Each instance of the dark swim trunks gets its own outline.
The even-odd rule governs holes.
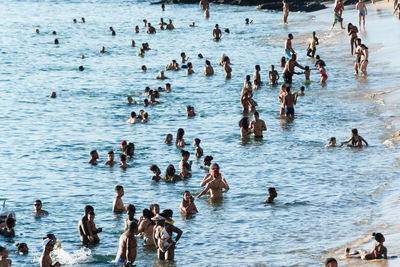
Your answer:
[[[286,107],[285,109],[285,113],[287,116],[290,115],[294,115],[294,108],[292,108]]]
[[[283,73],[283,77],[285,82],[288,83],[292,83],[292,76],[294,75],[288,72],[284,72],[286,73]]]

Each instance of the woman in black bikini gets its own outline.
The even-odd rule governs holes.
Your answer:
[[[361,148],[362,146],[362,142],[364,142],[367,147],[368,145],[368,144],[366,140],[358,134],[358,130],[357,129],[353,129],[351,130],[352,136],[346,141],[341,143],[340,146],[341,147],[345,144],[347,144],[351,142],[351,145],[348,145],[352,147],[357,147]]]

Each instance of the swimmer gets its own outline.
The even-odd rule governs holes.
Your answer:
[[[242,139],[246,139],[250,138],[251,132],[252,134],[252,129],[250,127],[250,123],[248,118],[247,117],[243,117],[239,122],[238,124],[240,128],[241,137]]]
[[[125,208],[122,199],[123,194],[124,196],[124,190],[123,186],[119,185],[117,185],[114,190],[115,190],[116,197],[114,198],[112,211],[115,212],[119,213],[123,211],[124,211]]]
[[[145,19],[143,19],[144,27],[147,27],[147,20]]]
[[[176,60],[172,60],[172,62],[166,66],[166,71],[172,70],[174,71],[178,71],[180,69],[178,64],[177,64]]]
[[[367,14],[367,8],[363,0],[358,0],[360,1],[356,4],[355,8],[358,12],[359,17],[358,15],[359,28],[361,29],[361,21],[363,21],[363,27],[365,31],[365,17]]]
[[[169,144],[171,144],[172,143],[173,135],[169,133],[169,134],[166,135],[166,138],[164,143]]]
[[[136,258],[137,252],[137,244],[135,235],[137,232],[137,222],[135,221],[131,221],[128,225],[127,230],[122,234],[121,235],[119,241],[119,246],[115,261],[116,266],[132,266]]]
[[[219,40],[220,40],[222,34],[218,24],[215,24],[215,29],[214,27],[213,34],[214,40],[218,41]]]
[[[104,165],[112,167],[117,163],[114,160],[114,150],[113,152],[112,150],[108,152],[108,159],[104,164]]]
[[[133,40],[131,40],[131,47],[135,47],[135,41]]]
[[[130,96],[128,96],[127,99],[127,105],[137,104],[135,103],[137,102],[132,100],[134,99]]]
[[[336,147],[336,138],[335,137],[331,137],[328,144],[324,146],[327,147]]]
[[[125,152],[124,150],[124,155],[128,158],[132,158],[134,154],[135,147],[133,143],[131,142],[129,142],[126,147]]]
[[[194,107],[190,106],[186,106],[187,117],[194,117],[196,115],[194,109]]]
[[[284,53],[288,61],[292,56],[293,55],[297,55],[295,51],[293,50],[292,43],[293,38],[294,38],[292,34],[290,33],[288,34],[288,38],[285,42],[285,46]]]
[[[17,243],[16,245],[18,252],[18,254],[22,255],[27,254],[28,254],[29,250],[29,249],[26,243]]]
[[[253,115],[254,116],[254,120],[250,123],[250,128],[254,135],[254,138],[263,138],[263,131],[267,131],[267,128],[265,123],[263,120],[259,119],[259,114],[256,110]]]
[[[94,209],[92,206],[88,205],[84,207],[84,215],[80,221],[79,222],[78,226],[78,230],[80,237],[81,241],[83,244],[87,244],[88,243],[87,234],[88,236],[87,222],[87,218],[88,214],[90,211],[94,211]]]
[[[136,112],[132,111],[130,115],[130,117],[127,121],[128,124],[134,124],[139,122],[139,121],[137,117]]]
[[[161,103],[155,99],[158,97],[159,97],[159,92],[151,90],[150,89],[149,96],[150,102],[148,102],[152,105],[156,105]]]
[[[122,141],[121,142],[121,146],[120,150],[124,153],[125,153],[127,146],[127,142],[128,141],[124,140]]]
[[[49,97],[52,98],[56,98],[57,94],[56,96],[56,92],[53,91],[53,93],[52,91]]]
[[[98,233],[102,232],[102,228],[96,228],[96,226],[94,222],[95,214],[92,210],[88,214],[88,219],[87,223],[88,231],[88,239],[90,244],[96,244],[100,242],[100,240],[98,236]]]
[[[208,178],[203,180],[201,184],[202,187],[206,184],[207,184],[206,188],[196,197],[199,198],[208,192],[210,192],[210,198],[212,199],[223,198],[222,190],[225,189],[227,192],[230,188],[226,181],[224,176],[219,172],[219,168],[218,164],[215,163],[211,165],[210,170],[210,174]]]
[[[34,205],[33,203],[34,209],[33,213],[36,215],[43,215],[45,216],[50,214],[47,211],[43,210],[42,209],[42,201],[40,200],[35,200]]]
[[[181,172],[180,170],[179,176],[183,179],[191,178],[192,176],[192,175],[189,171],[190,167],[189,163],[185,162],[184,162],[181,167]]]
[[[230,34],[230,32],[229,28],[227,28],[223,31],[227,34]]]
[[[58,45],[59,44],[59,40],[57,39],[55,39],[54,42],[54,44]]]
[[[152,177],[152,181],[158,182],[159,181],[162,179],[160,175],[161,173],[161,171],[158,166],[153,164],[153,165],[150,166],[150,170],[153,172],[154,176]]]
[[[161,260],[166,260],[173,261],[174,257],[175,247],[183,232],[178,228],[170,224],[166,224],[166,219],[163,215],[165,214],[160,214],[151,218],[155,223],[153,230],[153,238],[155,245],[157,249],[158,259]],[[172,241],[173,232],[177,234],[175,241]]]
[[[14,218],[10,217],[8,217],[5,222],[5,224],[6,226],[0,229],[0,235],[5,236],[3,237],[11,238],[15,237],[15,233],[14,229],[16,222],[16,220]]]
[[[316,46],[319,45],[319,41],[317,37],[316,38],[316,34],[317,33],[313,32],[312,37],[312,39],[311,39],[307,49],[307,56],[310,57],[314,58],[316,50]]]
[[[139,33],[139,26],[135,26],[135,33]]]
[[[112,36],[115,36],[116,34],[116,33],[113,29],[111,32]]]
[[[181,154],[182,158],[180,162],[180,163],[179,167],[181,171],[183,166],[184,163],[188,163],[188,161],[190,157],[190,153],[188,151],[182,150],[181,149]],[[192,169],[191,168],[192,162],[191,160],[189,166],[188,170]]]
[[[209,60],[206,60],[205,63],[206,67],[205,65],[204,72],[204,76],[210,76],[214,74],[214,70]]]
[[[275,198],[278,196],[278,195],[275,188],[271,187],[272,188],[268,188],[268,191],[269,197],[264,200],[265,203],[273,203]]]
[[[254,83],[258,84],[257,85],[257,88],[254,89],[256,89],[260,88],[259,87],[263,82],[261,80],[260,72],[261,70],[260,65],[256,65],[255,67],[255,71],[253,75]]]
[[[334,13],[334,22],[331,28],[331,30],[332,30],[336,23],[339,22],[340,22],[341,29],[346,29],[343,26],[343,20],[342,15],[344,10],[344,6],[342,2],[342,0],[338,0],[335,2]]]
[[[182,180],[182,178],[174,173],[176,173],[176,171],[173,165],[171,164],[167,167],[165,176],[162,179],[166,182],[174,182]]]
[[[141,68],[142,72],[146,72],[147,71],[147,67],[144,65],[143,64]]]
[[[361,148],[363,146],[362,143],[363,141],[367,147],[368,145],[368,144],[366,140],[358,134],[358,130],[355,128],[356,129],[352,129],[351,132],[352,136],[346,141],[341,143],[340,146],[341,147],[345,144],[347,144],[351,142],[351,145],[348,145],[352,147],[357,147]]]
[[[56,31],[52,31],[53,36],[54,35],[57,35]]]
[[[152,26],[151,27],[151,23],[148,23],[146,33],[151,34],[152,34],[156,33],[156,29]]]
[[[203,55],[202,54],[198,54],[198,58],[202,59],[203,57]]]
[[[297,99],[295,95],[290,92],[290,87],[286,87],[286,94],[283,98],[283,105],[285,109],[285,113],[286,117],[294,117],[294,106],[296,103]]]
[[[242,113],[245,114],[249,113],[250,101],[250,96],[248,92],[245,92],[241,97],[240,101],[242,106]]]
[[[283,7],[283,20],[284,24],[288,24],[287,20],[289,13],[290,10],[289,5],[285,0],[282,1]]]
[[[193,145],[195,148],[195,157],[197,158],[201,158],[203,155],[203,150],[200,146],[200,144],[201,140],[199,138],[195,138],[194,141]]]
[[[106,53],[105,48],[103,45],[100,50],[100,53]]]
[[[185,64],[187,60],[188,62],[189,58],[189,57],[186,56],[185,52],[183,52],[180,54],[181,58],[181,63]]]
[[[159,25],[167,25],[166,21],[165,23],[163,19],[164,18],[160,18],[160,22]]]
[[[130,167],[130,165],[126,163],[126,157],[127,159],[126,155],[122,154],[120,156],[120,164],[121,162],[120,168],[125,170],[125,169]]]
[[[231,79],[232,68],[230,66],[228,62],[229,62],[229,58],[227,57],[225,58],[227,58],[224,62],[223,66],[225,74],[225,79]]]
[[[325,261],[324,266],[327,267],[338,267],[338,264],[335,258],[327,258]]]
[[[125,221],[125,226],[124,231],[127,231],[129,223],[133,222],[137,223],[138,222],[134,217],[136,212],[136,208],[133,204],[129,204],[129,205],[125,207],[126,215],[127,215],[127,219]]]
[[[165,86],[165,91],[167,92],[171,92],[171,84],[170,83],[166,83]]]
[[[141,123],[147,123],[148,121],[148,114],[149,113],[145,112],[144,111],[143,116]]]
[[[246,18],[245,20],[245,24],[248,25],[249,23],[249,18]]]
[[[97,162],[97,158],[98,160],[99,156],[96,150],[94,150],[90,152],[91,159],[90,160],[88,163],[92,165],[96,165],[98,164]]]
[[[185,191],[183,195],[183,199],[180,205],[180,211],[182,215],[188,215],[198,213],[198,211],[194,203],[194,199],[190,192],[189,191]]]
[[[271,65],[269,73],[270,86],[271,85],[273,86],[278,84],[278,81],[280,77],[279,78],[278,70],[277,72],[274,68],[274,65]]]
[[[85,23],[86,22],[84,17],[81,17],[82,24],[83,23]]]
[[[205,9],[204,16],[207,20],[210,16],[209,7],[208,5]]]
[[[364,44],[361,44],[361,55],[360,70],[363,76],[367,76],[368,56],[369,56],[368,50],[368,46],[367,48]]]
[[[40,33],[40,32],[38,28],[34,31],[38,34]]]
[[[356,75],[358,75],[358,70],[360,69],[361,63],[361,59],[363,54],[362,52],[362,48],[361,39],[359,38],[357,39],[356,40],[356,47],[354,55],[355,55],[356,59],[354,67],[355,72],[353,73]]]
[[[295,93],[297,99],[297,96],[305,96],[304,90],[305,92],[305,87],[303,86],[302,85],[299,91]]]
[[[383,244],[385,241],[385,237],[380,233],[374,233],[371,235],[375,238],[376,242],[374,245],[373,249],[369,252],[365,250],[355,250],[354,252],[350,252],[350,248],[346,248],[345,253],[345,257],[350,257],[354,255],[360,255],[361,259],[364,260],[385,259],[387,259],[387,249]]]
[[[167,25],[166,26],[167,31],[168,30],[172,30],[176,28],[174,26],[171,19],[169,19],[169,21]]]
[[[280,66],[281,68],[285,67],[286,61],[286,57],[284,56],[282,56],[280,62]]]
[[[74,17],[73,22],[73,23],[77,23],[77,21]]]
[[[211,155],[207,155],[203,160],[203,166],[201,166],[199,167],[208,171],[211,165],[211,160],[212,162],[213,158]]]
[[[53,250],[54,249],[54,245],[51,239],[47,238],[42,242],[43,250],[43,254],[41,255],[40,262],[40,267],[58,267],[62,265],[58,262],[57,262],[54,264],[52,264],[52,260],[50,256],[50,254]]]
[[[163,12],[164,10],[165,12],[165,7],[164,2],[161,6]]]
[[[138,52],[137,56],[144,57],[145,55],[145,50],[142,48],[140,48],[139,53]]]
[[[157,75],[155,78],[155,79],[160,80],[168,79],[169,78],[164,75],[164,71],[159,71],[158,77]]]
[[[194,73],[192,64],[193,63],[189,62],[187,64],[188,69],[187,67],[186,74],[188,75],[192,75]]]
[[[191,22],[193,23],[188,26],[190,27],[196,27],[195,24],[195,22]]]
[[[84,67],[83,66],[79,66],[78,70],[79,68],[79,71],[83,71],[84,69]]]

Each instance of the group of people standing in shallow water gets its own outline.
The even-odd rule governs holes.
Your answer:
[[[112,211],[116,213],[126,212],[127,216],[124,230],[120,237],[115,264],[121,266],[131,266],[137,255],[137,237],[142,238],[144,246],[155,246],[159,260],[174,260],[174,252],[176,245],[184,232],[174,225],[173,210],[167,209],[161,212],[158,204],[154,204],[143,210],[139,220],[135,219],[136,207],[132,204],[125,206],[122,200],[124,189],[120,184],[115,187],[116,196],[113,203]],[[305,86],[301,87],[299,91],[292,93],[291,87],[293,74],[305,76],[304,86],[311,83],[310,75],[312,70],[318,70],[320,74],[320,84],[324,86],[328,78],[325,68],[326,64],[316,53],[316,48],[320,43],[314,31],[306,50],[306,55],[311,58],[315,58],[315,68],[304,67],[297,62],[297,55],[292,46],[293,35],[289,34],[285,44],[284,55],[281,59],[280,65],[284,82],[280,87],[278,98],[280,105],[280,115],[293,118],[295,113],[294,108],[299,96],[304,96]],[[259,112],[255,109],[258,105],[253,98],[255,91],[260,89],[264,83],[261,78],[261,66],[256,64],[252,82],[250,74],[246,77],[240,99],[242,107],[243,117],[239,122],[241,138],[248,138],[253,134],[255,139],[262,139],[267,128],[265,121],[259,118]],[[179,174],[177,174],[174,165],[170,164],[166,169],[165,175],[161,177],[161,170],[156,164],[150,165],[150,171],[154,174],[151,179],[154,182],[164,181],[170,183],[191,178],[192,163],[189,159],[191,153],[183,149],[187,144],[184,139],[184,131],[181,127],[177,132],[175,144],[179,150],[182,158],[179,164]],[[225,177],[220,171],[219,165],[212,162],[213,156],[205,156],[201,167],[208,172],[201,181],[200,186],[205,188],[196,196],[199,198],[207,194],[213,199],[219,199],[223,197],[223,192],[230,189]],[[96,227],[94,208],[87,205],[84,210],[84,216],[79,222],[78,230],[81,241],[85,245],[93,245],[100,242],[99,234],[104,230]],[[359,71],[366,77],[368,61],[368,49],[357,36],[358,28],[350,23],[347,28],[350,39],[351,54],[356,56],[355,73]],[[381,233],[374,234],[376,244],[372,252],[346,249],[346,257],[357,255],[366,260],[382,258],[387,258],[387,251],[383,244],[385,239]],[[160,96],[160,92],[171,92],[171,83],[165,83],[165,89],[160,87],[156,90],[145,89],[145,95],[149,98],[138,102],[133,100],[131,96],[127,97],[127,105],[141,105],[146,106],[160,104],[157,100]],[[57,242],[56,236],[49,234],[43,238],[43,254],[40,260],[41,267],[60,266],[58,262],[53,264],[50,256]],[[134,143],[122,140],[120,150],[120,168],[125,169],[131,167],[126,161],[133,158],[135,149]],[[185,191],[179,209],[183,216],[193,215],[198,212],[194,199],[189,191]],[[165,71],[178,71],[185,68],[188,75],[194,74],[193,66],[186,54],[181,52],[181,66],[174,60],[166,66]],[[10,213],[0,223],[0,235],[7,237],[14,237],[15,217]],[[363,143],[368,146],[366,140],[358,134],[358,129],[352,129],[350,138],[339,145],[349,144],[353,147],[362,147]],[[148,113],[141,109],[138,116],[134,110],[127,121],[128,124],[146,123],[148,119]],[[227,55],[223,54],[220,63],[225,73],[225,78],[230,80],[232,71],[230,59]],[[279,83],[280,75],[272,64],[268,76],[270,86],[274,87]],[[11,265],[7,249],[0,246],[1,267]],[[204,153],[200,145],[200,138],[195,138],[193,144],[195,149],[194,154],[197,159],[203,158]],[[42,205],[41,200],[36,200],[34,204],[34,215],[39,216],[48,216],[48,212],[41,209]],[[270,187],[264,203],[273,203],[278,194],[274,187]],[[335,23],[342,20],[342,2],[338,0],[335,6]],[[205,60],[204,76],[214,76],[214,70],[209,60]],[[112,168],[115,164],[115,153],[112,149],[108,154],[108,158],[104,165]],[[94,149],[90,154],[90,165],[98,165],[99,153]],[[166,24],[162,18],[159,24],[161,29],[173,30],[175,27],[170,19]],[[223,35],[217,23],[212,34],[215,41],[219,41]],[[205,0],[201,0],[200,4],[205,10],[205,17],[209,18],[209,3]],[[156,34],[155,28],[144,19],[147,34]],[[24,243],[17,244],[19,253],[23,254],[28,253],[28,246]],[[289,12],[289,4],[283,0],[284,8],[284,21],[286,24]],[[138,56],[144,56],[146,51],[150,50],[148,43],[143,43]],[[187,116],[192,117],[196,116],[193,106],[186,106]],[[172,134],[167,134],[164,144],[170,144],[174,141]],[[331,258],[326,261],[326,266],[337,266],[336,260]],[[331,137],[328,147],[336,147],[336,137]],[[160,80],[169,79],[164,75],[164,71],[160,71],[159,75],[155,79]],[[360,16],[366,13],[366,7],[359,3]],[[116,35],[115,30],[110,26],[111,35]],[[99,53],[107,53],[103,45]],[[250,123],[249,116],[251,112],[254,118]],[[295,72],[295,68],[299,68],[305,72]],[[139,33],[140,29],[137,25],[134,32]],[[141,71],[146,72],[147,68],[144,64]],[[55,99],[56,93],[52,92],[51,97]],[[229,34],[230,30],[226,28],[225,33]],[[246,18],[246,24],[252,23]],[[59,44],[58,38],[53,43]],[[86,23],[83,17],[81,23]],[[131,46],[136,46],[133,40]],[[199,53],[198,58],[204,58]],[[395,11],[400,8],[397,4]],[[84,70],[83,65],[79,70]],[[61,247],[59,242],[57,248]],[[40,33],[37,28],[36,33]]]

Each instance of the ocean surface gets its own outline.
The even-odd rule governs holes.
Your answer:
[[[373,229],[381,229],[384,198],[395,191],[386,188],[399,183],[397,162],[399,154],[387,140],[391,134],[380,114],[384,107],[364,95],[398,85],[399,72],[389,71],[393,57],[387,54],[379,37],[384,31],[370,23],[373,19],[389,24],[395,23],[390,10],[370,11],[367,20],[367,32],[360,35],[371,51],[368,79],[354,77],[347,33],[338,30],[328,31],[333,20],[330,8],[313,14],[290,13],[288,26],[282,25],[282,13],[257,10],[253,7],[211,5],[211,18],[206,21],[198,5],[168,5],[163,13],[160,6],[141,1],[8,1],[0,2],[0,134],[0,199],[6,199],[7,208],[15,211],[17,219],[16,237],[10,240],[0,237],[0,244],[8,248],[14,266],[38,266],[41,252],[41,238],[48,233],[54,233],[62,244],[62,250],[57,253],[63,266],[111,266],[117,252],[119,235],[123,232],[125,215],[114,215],[111,211],[115,185],[123,185],[125,189],[124,203],[136,205],[138,219],[142,210],[157,202],[162,209],[173,209],[175,224],[184,232],[175,252],[175,266],[318,266],[330,252],[352,241],[370,234]],[[299,64],[313,66],[313,60],[306,58],[307,40],[315,30],[321,42],[316,51],[327,64],[328,82],[323,89],[319,84],[319,73],[314,70],[303,97],[299,97],[294,122],[279,117],[280,105],[277,101],[279,87],[263,86],[254,96],[261,119],[265,120],[268,128],[263,141],[241,140],[238,122],[241,118],[240,94],[245,76],[253,73],[255,64],[260,64],[262,81],[268,82],[268,69],[273,63],[280,73],[279,63],[287,34],[294,33],[293,47],[299,53]],[[179,206],[185,189],[196,195],[202,191],[199,185],[206,172],[200,168],[202,161],[194,159],[194,146],[185,147],[191,154],[193,178],[173,184],[151,182],[150,164],[157,164],[164,173],[169,163],[179,167],[180,153],[176,146],[163,144],[166,133],[175,135],[178,128],[185,128],[185,141],[192,144],[194,138],[200,138],[205,155],[212,155],[231,188],[220,202],[211,202],[204,197],[195,201],[199,212],[191,220],[179,216]],[[80,247],[77,225],[86,204],[95,206],[97,227],[103,227],[100,244],[90,249]],[[118,150],[121,140],[133,141],[136,147],[134,159],[128,162],[132,167],[124,171],[116,166],[112,168],[102,166],[110,149]],[[172,93],[161,93],[160,105],[148,107],[126,105],[126,96],[131,95],[136,101],[142,101],[145,86],[155,89],[167,82],[172,84]],[[188,77],[184,70],[165,73],[169,80],[159,81],[153,78],[173,59],[179,60],[181,51],[187,53],[196,73]],[[323,147],[333,135],[339,142],[349,139],[351,128],[356,128],[371,146],[361,149]],[[142,241],[138,239],[136,266],[169,265],[158,261],[155,251],[142,248]],[[175,30],[146,34],[142,20],[146,19],[156,27],[161,17],[174,20]],[[130,112],[141,109],[149,113],[149,124],[126,125]],[[232,80],[225,80],[223,70],[218,64],[223,52],[231,58]],[[34,199],[41,199],[50,216],[35,219],[32,213]],[[221,29],[230,28],[231,35],[224,34],[220,43],[212,40],[212,30],[217,22]],[[278,194],[275,204],[264,204],[268,187],[276,187]],[[215,75],[207,78],[202,75],[205,58],[210,60],[215,69]],[[16,255],[16,242],[26,242],[31,250],[27,256]],[[95,149],[100,153],[99,166],[89,166],[89,152]],[[136,55],[142,42],[148,42],[151,48],[143,58]],[[358,22],[355,10],[345,9],[345,21]],[[293,91],[299,90],[305,80],[302,74],[294,77]],[[194,105],[197,117],[187,119],[185,105]],[[57,91],[57,99],[48,98],[51,91]],[[109,34],[110,25],[116,30],[116,37]],[[99,54],[100,47],[104,45],[108,53]],[[253,24],[245,25],[245,17],[253,20]],[[140,25],[140,33],[134,34],[135,25]],[[141,65],[149,67],[146,73],[141,72]],[[77,71],[80,64],[86,68],[83,72]],[[131,40],[135,40],[137,47],[130,47]],[[55,38],[59,39],[60,45],[52,44]],[[188,27],[194,21],[198,27]],[[196,58],[201,52],[204,59]],[[85,16],[86,23],[79,22]]]

